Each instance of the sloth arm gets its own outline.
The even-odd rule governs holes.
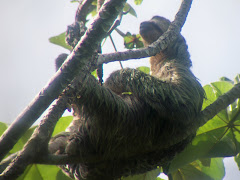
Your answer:
[[[79,96],[77,104],[81,104],[85,107],[83,111],[88,111],[89,114],[96,114],[98,117],[102,115],[106,118],[107,115],[109,119],[118,117],[122,118],[127,115],[131,114],[138,109],[139,103],[143,103],[160,112],[164,110],[165,112],[165,103],[167,100],[167,104],[171,104],[171,107],[178,106],[180,102],[184,101],[176,90],[179,88],[173,87],[174,85],[162,81],[154,77],[139,71],[135,69],[124,69],[112,73],[106,82],[104,87],[99,85],[94,77],[88,74],[78,76],[75,85],[78,89],[76,95]],[[131,100],[128,100],[133,98],[141,101],[142,102],[135,101],[133,104]],[[131,98],[126,98],[127,96],[131,96]],[[107,113],[100,113],[105,112]]]

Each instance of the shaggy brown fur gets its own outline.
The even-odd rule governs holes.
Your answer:
[[[169,45],[168,48],[155,56],[150,58],[151,68],[151,75],[146,74],[134,69],[124,69],[112,73],[103,86],[100,86],[94,78],[86,75],[86,80],[82,83],[84,78],[80,79],[77,85],[80,89],[80,94],[75,94],[72,100],[74,112],[74,120],[72,124],[67,130],[74,134],[71,135],[64,153],[71,155],[78,155],[82,157],[96,157],[96,163],[69,164],[61,168],[72,178],[92,180],[103,179],[115,179],[120,177],[142,173],[154,169],[158,166],[164,166],[168,165],[176,154],[182,151],[193,138],[195,134],[185,137],[186,132],[196,124],[196,116],[200,112],[204,95],[204,90],[190,70],[191,62],[185,40],[180,34],[175,42]],[[162,17],[157,16],[148,21],[141,23],[140,32],[146,46],[153,42],[168,29],[170,21]]]

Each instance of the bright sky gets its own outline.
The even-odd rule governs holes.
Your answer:
[[[48,38],[59,34],[65,31],[67,25],[71,24],[74,20],[75,11],[77,4],[68,2],[71,0],[44,0],[40,1],[24,0],[0,0],[0,20],[1,24],[0,33],[0,60],[1,64],[0,79],[1,86],[0,91],[0,111],[1,121],[8,122],[12,122],[16,117],[28,104],[47,82],[54,73],[54,60],[61,52],[68,52],[60,47],[53,45],[48,42]],[[186,38],[193,63],[193,71],[203,85],[218,80],[221,76],[226,76],[232,79],[240,72],[239,44],[240,40],[240,25],[239,21],[240,13],[240,0],[195,0],[186,23],[182,31],[182,33]],[[138,19],[129,16],[123,19],[122,26],[119,28],[124,32],[138,33],[139,23],[145,20],[149,20],[153,15],[160,15],[172,20],[179,7],[181,0],[143,0],[143,5],[135,7],[138,15]],[[240,174],[236,167],[228,165],[226,180],[233,180],[240,179]],[[148,64],[147,60],[135,60],[130,63],[123,63],[125,68],[127,66],[134,67]],[[110,72],[119,67],[118,63],[105,65],[105,78]],[[115,50],[107,44],[107,48],[104,48],[105,52],[112,52]],[[122,44],[122,40],[115,40],[116,44]],[[132,4],[133,0],[127,1]],[[123,50],[121,47],[117,50]],[[233,164],[231,160],[229,164]]]

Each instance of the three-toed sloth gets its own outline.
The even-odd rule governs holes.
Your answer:
[[[71,178],[92,180],[103,179],[115,179],[125,176],[142,173],[157,168],[157,166],[167,166],[177,153],[181,152],[192,140],[196,133],[187,133],[191,128],[197,124],[196,117],[201,110],[204,96],[204,91],[197,79],[192,73],[190,69],[191,63],[190,57],[185,40],[180,33],[176,40],[160,53],[150,58],[150,65],[151,74],[149,75],[135,69],[123,69],[112,73],[102,87],[94,78],[88,75],[84,82],[80,81],[74,86],[79,87],[78,93],[71,101],[74,112],[74,120],[72,124],[68,129],[72,134],[69,138],[65,150],[61,153],[87,158],[89,157],[90,161],[78,164],[69,164],[61,167]],[[140,26],[140,31],[145,47],[157,40],[169,27],[170,21],[162,17],[156,16],[149,21],[142,22]]]

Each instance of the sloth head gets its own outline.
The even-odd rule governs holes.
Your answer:
[[[142,36],[144,45],[146,46],[152,43],[158,39],[168,28],[171,22],[167,19],[163,17],[159,16],[155,16],[149,21],[145,21],[140,24],[140,35]]]

